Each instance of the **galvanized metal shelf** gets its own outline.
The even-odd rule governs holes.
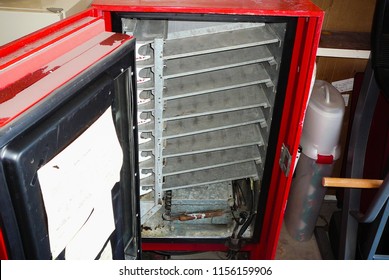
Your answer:
[[[207,169],[214,167],[219,167],[227,165],[249,161],[255,161],[258,163],[262,161],[258,146],[252,144],[251,146],[229,149],[205,153],[175,157],[170,158],[166,159],[164,169],[163,167],[163,172],[165,176]]]
[[[208,184],[221,182],[234,180],[242,178],[258,178],[257,168],[255,162],[251,161],[242,163],[219,167],[194,172],[190,172],[176,175],[168,176],[165,177],[165,181],[163,186],[163,190],[169,190],[203,185]]]
[[[144,123],[140,123],[138,120],[138,131],[141,132],[145,132],[154,131],[155,128],[154,117],[151,116],[149,121]]]
[[[154,111],[155,107],[154,106],[154,101],[152,100],[148,101],[150,102],[141,103],[143,104],[138,104],[138,112],[150,111]]]
[[[166,80],[163,96],[164,100],[168,100],[213,92],[258,84],[266,84],[268,87],[273,85],[272,81],[270,77],[263,66],[259,64],[252,65],[249,65],[227,69],[187,76],[180,78]]]
[[[139,167],[142,169],[150,169],[154,168],[154,157],[152,156],[151,158],[143,161],[139,163]]]
[[[139,144],[139,151],[153,151],[155,148],[155,142],[153,136],[149,141],[141,144]]]
[[[153,188],[155,185],[155,177],[151,175],[152,176],[149,176],[140,180],[140,186],[143,188]]]
[[[238,127],[244,125],[256,123],[265,123],[266,120],[261,109],[259,108],[253,108],[253,109],[233,111],[226,112],[217,114],[213,114],[204,116],[194,117],[170,121],[166,122],[166,126],[163,133],[163,138],[165,139],[185,136],[189,135],[217,130],[234,127]]]
[[[151,79],[145,82],[139,82],[137,83],[137,87],[138,91],[143,90],[153,90],[154,88],[154,80],[152,77]]]
[[[164,147],[163,154],[164,157],[169,157],[214,151],[238,147],[253,145],[262,145],[264,144],[259,126],[255,124],[249,125],[215,131],[207,133],[204,133],[176,138],[166,140],[166,146]]]
[[[223,32],[240,30],[245,29],[252,28],[256,28],[265,26],[265,23],[261,22],[217,22],[199,21],[191,22],[187,25],[185,21],[169,21],[169,31],[167,37],[170,40],[175,39],[186,38],[195,36],[206,35]]]
[[[215,92],[197,96],[193,96],[186,98],[170,100],[166,101],[165,105],[166,109],[163,114],[164,120],[172,120],[190,117],[227,112],[258,107],[262,107],[266,108],[271,106],[261,85],[253,85],[255,86],[250,86]]]
[[[219,53],[213,53],[177,59],[174,59],[166,61],[166,66],[164,70],[164,78],[166,79],[212,71],[223,69],[268,61],[269,62],[274,61],[274,58],[266,46],[258,46],[254,47],[227,51]]]
[[[229,50],[242,48],[274,43],[278,43],[279,39],[273,31],[265,26],[245,29],[243,29],[196,36],[190,36],[186,38],[171,39],[166,40],[164,55],[164,59],[170,59],[190,56],[214,52],[219,52]]]

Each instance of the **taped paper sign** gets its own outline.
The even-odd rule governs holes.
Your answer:
[[[94,259],[102,249],[104,245],[115,228],[111,195],[112,188],[120,179],[120,173],[123,159],[122,150],[117,137],[112,117],[111,108],[108,108],[105,113],[72,143],[38,171],[38,176],[41,187],[48,220],[48,226],[50,245],[53,259],[57,258],[60,253],[65,249],[65,258],[70,259]]]

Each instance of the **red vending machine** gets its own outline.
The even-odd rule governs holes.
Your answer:
[[[324,13],[309,1],[302,0],[282,1],[169,1],[95,0],[90,9],[4,46],[0,50],[0,194],[1,257],[15,259],[139,259],[148,252],[157,252],[168,255],[198,252],[219,252],[226,258],[274,259],[284,214],[308,98]]]

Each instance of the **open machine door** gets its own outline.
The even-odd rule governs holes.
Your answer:
[[[139,205],[137,199],[139,192],[137,140],[136,110],[136,87],[134,70],[134,41],[129,35],[106,32],[104,20],[98,16],[95,10],[88,11],[22,38],[0,48],[0,200],[1,258],[20,259],[136,259],[140,256]]]

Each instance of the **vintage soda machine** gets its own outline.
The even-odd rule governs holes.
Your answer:
[[[225,258],[274,259],[303,124],[324,13],[309,1],[301,0],[282,1],[264,0],[224,1],[96,0],[89,9],[3,46],[0,50],[0,250],[2,259],[138,259],[148,252],[161,252],[165,254],[203,252],[220,252]]]

